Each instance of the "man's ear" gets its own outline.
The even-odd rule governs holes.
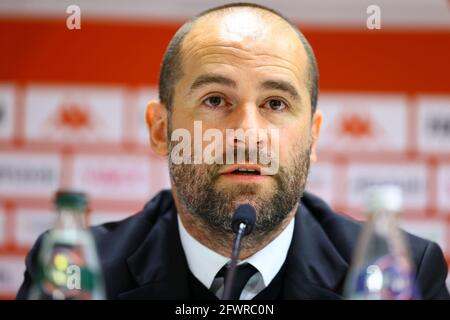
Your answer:
[[[316,110],[316,111],[313,117],[312,126],[312,143],[310,159],[312,163],[317,161],[317,152],[316,154],[317,147],[317,143],[320,132],[321,125],[322,121],[322,114],[320,110]]]
[[[146,121],[149,132],[149,136],[150,144],[153,150],[158,154],[164,156],[168,155],[167,126],[168,122],[167,115],[167,111],[165,106],[158,101],[153,100],[148,102],[146,112]]]

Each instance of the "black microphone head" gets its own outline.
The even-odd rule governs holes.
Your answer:
[[[234,215],[232,221],[232,228],[235,233],[238,233],[239,227],[241,223],[244,223],[246,226],[244,233],[244,235],[248,235],[252,230],[255,224],[256,220],[256,211],[254,207],[248,204],[242,204],[235,210]]]

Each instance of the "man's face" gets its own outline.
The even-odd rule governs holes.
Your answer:
[[[239,204],[250,203],[257,209],[257,221],[253,232],[262,234],[275,230],[296,205],[304,189],[309,166],[312,138],[312,130],[310,95],[306,82],[307,58],[304,48],[294,31],[284,22],[276,18],[267,19],[249,10],[237,10],[222,16],[213,14],[200,19],[186,37],[183,43],[182,56],[183,76],[176,84],[172,110],[169,116],[170,134],[180,128],[189,130],[194,144],[194,121],[200,121],[204,132],[212,127],[223,133],[223,160],[227,146],[252,152],[255,146],[249,146],[249,141],[236,138],[227,139],[226,129],[265,130],[269,135],[259,137],[256,148],[264,148],[270,151],[276,145],[275,136],[270,133],[276,130],[279,138],[279,147],[271,156],[280,164],[276,174],[264,175],[258,174],[263,166],[259,163],[245,162],[256,165],[257,172],[252,174],[233,171],[236,167],[230,164],[170,164],[170,171],[174,190],[178,199],[188,212],[198,217],[217,232],[230,232],[231,217]],[[171,152],[176,142],[169,144],[169,162]],[[203,149],[208,142],[203,142]]]

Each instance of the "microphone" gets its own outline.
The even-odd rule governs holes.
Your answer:
[[[254,207],[248,204],[243,204],[238,207],[234,213],[232,221],[232,229],[236,235],[236,236],[230,262],[227,269],[227,275],[226,280],[224,285],[224,289],[223,293],[222,300],[230,300],[231,291],[235,276],[237,264],[239,256],[241,243],[242,238],[247,235],[251,233],[255,224],[256,218],[256,211]]]

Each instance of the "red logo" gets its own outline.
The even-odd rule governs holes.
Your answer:
[[[366,116],[359,114],[351,114],[342,117],[341,121],[339,123],[338,132],[340,135],[347,136],[354,138],[363,138],[372,137],[374,134],[374,126],[370,118]]]
[[[57,126],[63,128],[74,130],[79,130],[89,128],[92,126],[92,121],[91,116],[87,108],[81,105],[74,103],[65,103],[59,107],[55,118]]]

